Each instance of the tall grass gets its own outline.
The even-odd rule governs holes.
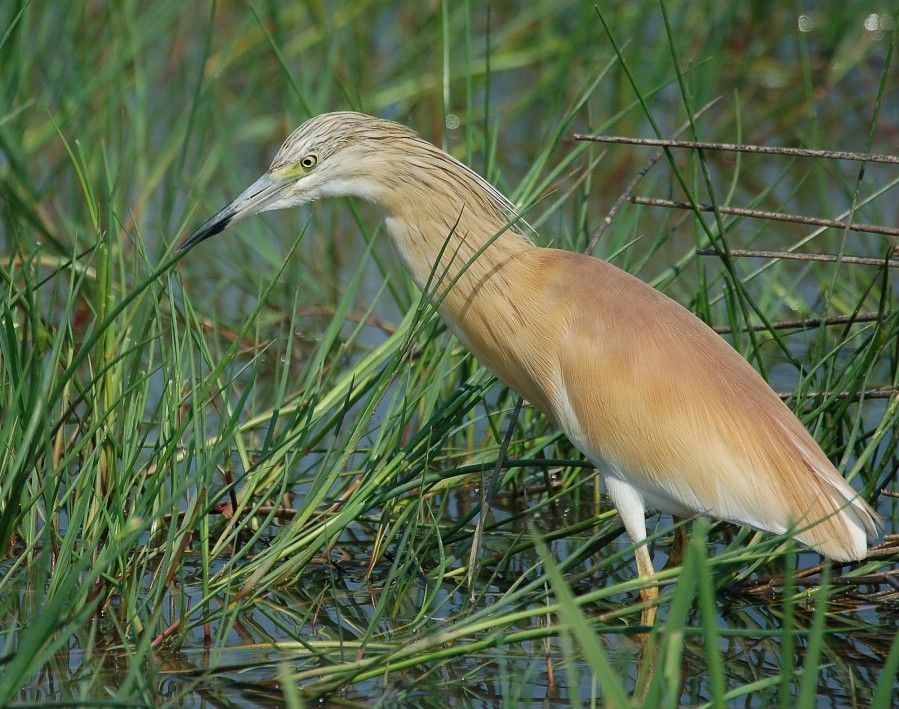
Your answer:
[[[573,131],[666,136],[714,97],[719,101],[689,127],[699,139],[889,152],[897,109],[892,19],[872,2],[802,10],[674,1],[603,8],[572,2],[482,8],[478,3],[398,4],[365,0],[345,3],[0,3],[0,288],[0,704],[59,702],[126,706],[211,701],[304,703],[326,697],[389,704],[554,702],[665,705],[740,702],[809,706],[819,701],[890,704],[898,664],[893,555],[806,575],[818,558],[787,540],[725,525],[695,524],[682,563],[660,570],[660,622],[643,629],[632,550],[593,470],[548,421],[526,407],[515,424],[470,594],[465,582],[482,477],[494,469],[516,399],[454,341],[399,267],[372,210],[349,200],[252,220],[179,259],[170,253],[178,238],[258,176],[285,133],[313,113],[350,107],[402,120],[479,170],[520,204],[546,244],[581,250],[648,153],[569,141]],[[890,243],[876,236],[626,205],[595,251],[652,283],[716,326],[730,326],[732,343],[770,379],[854,484],[883,514],[887,535],[897,531],[899,320],[890,268],[740,259],[730,248],[800,248],[884,258]],[[674,152],[641,183],[638,193],[692,201],[766,207],[855,221],[892,224],[896,173],[886,166]],[[805,330],[779,328],[778,320],[867,314],[877,317]],[[662,518],[651,533],[658,568],[671,551],[674,526]]]

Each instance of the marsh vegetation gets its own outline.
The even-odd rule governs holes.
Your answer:
[[[501,451],[516,399],[460,347],[405,275],[372,209],[347,199],[249,220],[172,264],[174,243],[263,172],[282,138],[308,116],[345,107],[400,120],[477,170],[518,204],[545,244],[583,251],[655,148],[573,140],[574,133],[681,137],[713,141],[895,154],[899,133],[895,21],[876,3],[771,4],[706,2],[518,3],[264,2],[241,3],[0,3],[0,703],[122,706],[304,704],[614,705],[888,706],[897,692],[899,595],[895,545],[899,515],[899,315],[890,235],[623,202],[591,251],[655,285],[718,329],[784,396],[838,467],[883,517],[885,547],[863,563],[834,567],[788,540],[724,524],[689,520],[686,553],[657,574],[662,589],[657,626],[642,628],[633,551],[596,472],[544,417],[525,406]],[[896,228],[899,168],[887,163],[677,149],[662,157],[635,188],[639,197],[770,210]],[[466,582],[481,487],[502,456],[502,489],[485,527],[471,587]],[[656,566],[662,569],[676,537],[671,518],[650,519]],[[786,250],[829,255],[830,260],[788,260]]]

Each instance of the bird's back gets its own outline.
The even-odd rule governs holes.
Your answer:
[[[802,424],[765,381],[728,343],[682,306],[632,276],[601,260],[565,251],[535,248],[520,273],[529,297],[517,305],[543,320],[530,329],[543,333],[543,342],[523,343],[525,361],[529,350],[542,362],[558,362],[557,372],[542,373],[532,379],[550,383],[537,396],[577,446],[609,474],[618,475],[642,493],[650,505],[677,512],[691,510],[778,533],[796,528],[798,539],[838,561],[865,557],[868,535],[875,532],[875,514],[837,471]]]

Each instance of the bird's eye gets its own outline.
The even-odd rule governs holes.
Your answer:
[[[300,163],[302,167],[308,170],[314,167],[317,163],[318,159],[315,154],[309,154],[301,159]]]

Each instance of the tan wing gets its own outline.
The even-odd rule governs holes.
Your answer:
[[[554,403],[556,417],[563,425],[573,415],[580,430],[566,431],[576,445],[600,464],[608,461],[627,476],[627,481],[651,499],[672,501],[672,507],[684,506],[694,511],[780,533],[791,527],[808,527],[796,537],[829,557],[842,560],[865,557],[868,535],[875,532],[875,513],[843,479],[805,428],[762,378],[729,344],[683,307],[637,279],[605,262],[563,251],[543,250],[541,273],[553,314],[563,315],[564,327],[558,339],[562,400]]]

